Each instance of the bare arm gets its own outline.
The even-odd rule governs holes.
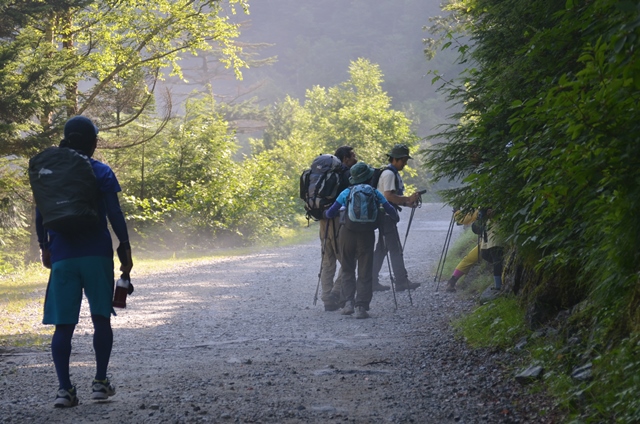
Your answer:
[[[396,194],[394,190],[384,191],[383,195],[388,201],[399,206],[403,206],[416,207],[420,194],[417,192],[410,196],[400,196]]]

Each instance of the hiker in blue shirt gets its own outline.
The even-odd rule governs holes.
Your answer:
[[[88,157],[97,181],[99,225],[93,229],[70,234],[63,234],[45,229],[40,211],[36,209],[36,229],[43,265],[51,270],[45,298],[43,323],[56,325],[51,344],[53,360],[59,382],[59,389],[54,403],[54,407],[70,407],[78,405],[77,389],[70,381],[69,368],[72,335],[78,321],[83,291],[88,300],[94,329],[93,345],[95,353],[97,370],[92,385],[92,400],[103,400],[115,394],[115,389],[106,376],[113,343],[113,334],[109,317],[113,312],[112,304],[114,285],[114,261],[111,235],[107,226],[107,217],[119,241],[118,254],[121,261],[120,271],[128,276],[133,266],[127,228],[117,195],[121,189],[116,177],[109,166],[91,158],[97,146],[98,129],[91,120],[83,116],[75,116],[67,121],[64,128],[64,138],[60,144],[60,148],[70,148]]]
[[[353,225],[349,225],[349,218],[345,217],[345,222],[340,231],[338,243],[341,257],[341,265],[342,289],[341,298],[346,302],[341,314],[348,315],[354,314],[357,319],[369,318],[368,312],[372,297],[373,260],[375,237],[375,222],[371,223],[354,222]],[[348,207],[351,191],[357,190],[360,185],[367,185],[375,197],[375,203],[376,211],[381,204],[386,212],[392,219],[398,220],[397,212],[379,191],[366,184],[371,178],[374,172],[373,168],[362,162],[358,162],[350,169],[351,175],[348,181],[353,185],[341,192],[332,206],[325,212],[325,216],[330,219],[338,215],[342,207]],[[348,210],[343,213],[348,216]]]

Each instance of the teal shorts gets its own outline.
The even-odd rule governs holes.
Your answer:
[[[88,300],[91,315],[99,315],[109,318],[113,312],[112,303],[114,284],[114,263],[113,258],[101,256],[92,256],[88,257],[75,258],[58,261],[52,264],[44,307],[43,324],[78,324],[83,291]]]

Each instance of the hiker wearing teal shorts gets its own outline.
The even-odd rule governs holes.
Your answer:
[[[113,333],[109,317],[113,312],[112,303],[114,284],[114,255],[111,236],[107,224],[107,218],[119,242],[118,252],[121,262],[120,270],[128,276],[132,268],[131,251],[126,223],[119,202],[117,194],[121,189],[116,177],[109,166],[91,158],[96,148],[98,130],[91,120],[83,116],[76,116],[67,121],[64,128],[64,138],[60,144],[60,148],[68,148],[88,157],[97,181],[98,200],[97,207],[99,222],[95,227],[75,233],[60,233],[44,228],[42,213],[36,208],[36,228],[43,265],[51,270],[45,298],[43,323],[56,325],[51,344],[51,350],[59,385],[54,407],[71,407],[78,404],[77,390],[70,380],[71,341],[75,327],[78,322],[83,293],[87,298],[94,328],[93,343],[96,361],[96,373],[91,385],[91,400],[103,400],[115,394],[115,388],[106,376],[113,343]]]

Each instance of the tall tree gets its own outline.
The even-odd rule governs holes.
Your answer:
[[[30,82],[36,73],[42,83],[24,97],[30,108],[6,121],[11,123],[0,134],[5,149],[18,151],[47,144],[69,114],[81,114],[94,108],[107,91],[121,89],[124,82],[133,79],[142,82],[146,97],[152,96],[156,81],[167,71],[172,74],[181,75],[180,56],[183,52],[195,53],[216,48],[220,53],[220,60],[238,73],[244,62],[240,59],[241,49],[233,41],[238,35],[238,25],[230,23],[221,0],[154,0],[149,2],[108,0],[64,2],[51,0],[33,3],[42,6],[37,13],[27,15],[16,25],[13,37],[3,42],[0,47],[13,55],[5,56],[3,72],[17,74],[17,78]],[[105,130],[126,126],[135,120],[135,113],[121,121],[115,112],[110,120],[104,113],[99,124]],[[244,0],[228,0],[228,11],[235,14],[237,5],[246,9]],[[138,100],[138,113],[148,103],[144,97]],[[29,137],[32,143],[25,143],[24,130]],[[21,7],[18,2],[8,5],[14,9]]]
[[[329,89],[317,86],[307,91],[305,102],[301,113],[296,114],[294,127],[286,120],[275,121],[271,123],[280,122],[280,126],[270,126],[265,135],[265,139],[270,140],[276,135],[299,136],[309,141],[313,147],[312,156],[324,152],[332,152],[341,145],[352,145],[362,159],[376,165],[385,162],[385,155],[395,143],[405,143],[412,147],[416,145],[417,139],[411,128],[411,121],[401,112],[391,108],[391,98],[382,90],[383,76],[379,66],[365,59],[359,59],[352,62],[349,67],[350,79]]]
[[[289,97],[272,112],[262,148],[267,148],[259,155],[269,155],[287,180],[286,190],[277,196],[290,200],[298,197],[298,186],[299,176],[303,169],[309,166],[315,156],[322,153],[332,153],[343,144],[353,146],[360,159],[374,166],[378,166],[386,162],[386,154],[394,144],[402,142],[413,148],[417,143],[417,137],[412,131],[411,122],[403,113],[392,108],[389,96],[382,90],[383,76],[378,66],[364,59],[359,59],[352,62],[349,67],[350,78],[345,82],[329,88],[315,87],[307,91],[305,102],[303,106]],[[301,204],[298,200],[297,204],[301,209]]]

